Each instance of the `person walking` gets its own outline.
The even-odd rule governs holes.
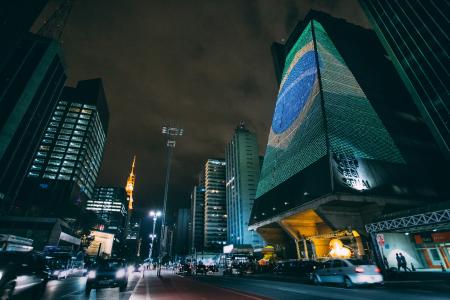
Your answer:
[[[402,261],[400,256],[399,253],[396,253],[397,267],[399,272],[402,266]]]
[[[406,273],[406,271],[410,271],[411,273],[411,269],[407,266],[407,262],[405,257],[401,252],[400,254],[401,266],[404,270]]]

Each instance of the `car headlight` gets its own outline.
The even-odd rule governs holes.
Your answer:
[[[126,274],[125,269],[119,269],[116,273],[116,278],[120,278],[125,277]]]
[[[0,280],[1,280],[3,275],[3,271],[0,271]]]
[[[94,271],[89,271],[88,274],[88,278],[92,278],[91,279],[96,277],[96,272]]]

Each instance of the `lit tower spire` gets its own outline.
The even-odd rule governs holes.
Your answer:
[[[133,159],[131,171],[127,180],[126,186],[126,190],[128,197],[128,209],[129,211],[133,209],[133,193],[135,181],[135,175],[134,171],[135,167],[135,161],[136,157],[135,155]]]

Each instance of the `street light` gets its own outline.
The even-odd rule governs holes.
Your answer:
[[[154,238],[155,239],[156,237],[155,230],[157,218],[161,216],[162,215],[161,211],[155,211],[153,210],[149,212],[149,216],[152,217],[153,221],[153,227],[152,234],[148,235],[151,239],[150,247],[149,252],[149,259],[150,261],[153,253]]]

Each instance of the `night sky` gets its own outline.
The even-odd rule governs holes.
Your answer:
[[[257,133],[261,156],[264,153],[277,91],[270,50],[271,43],[287,37],[298,21],[303,19],[310,9],[320,10],[368,28],[368,22],[356,0],[329,1],[249,0],[196,1],[104,0],[76,0],[63,34],[63,45],[69,77],[68,84],[73,86],[79,80],[102,77],[110,112],[110,122],[103,162],[98,180],[99,185],[125,186],[133,155],[137,156],[135,204],[139,210],[162,207],[166,155],[165,138],[161,133],[161,127],[171,121],[177,122],[186,132],[178,141],[174,156],[169,196],[169,207],[190,207],[190,193],[205,160],[212,157],[224,157],[225,146],[240,120],[244,121],[251,130]]]

